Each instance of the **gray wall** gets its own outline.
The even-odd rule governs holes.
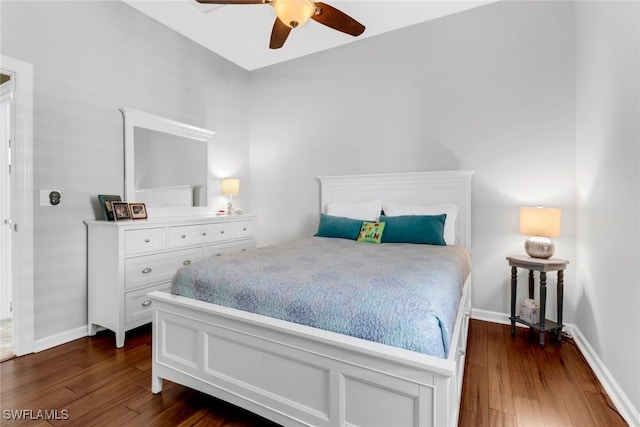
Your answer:
[[[259,214],[259,244],[265,245],[315,233],[319,216],[318,175],[454,169],[474,169],[473,218],[474,308],[507,313],[509,269],[504,256],[522,252],[525,237],[518,234],[519,206],[539,204],[563,208],[562,234],[556,241],[557,255],[575,261],[575,118],[573,5],[565,2],[500,2],[292,61],[252,72],[250,152],[253,209]],[[574,268],[572,263],[566,275],[567,287],[566,321],[575,320]]]
[[[640,305],[640,2],[615,3],[585,2],[576,5],[577,43],[577,101],[576,108],[577,130],[577,196],[578,209],[577,282],[578,296],[575,322],[635,406],[640,411],[640,323],[637,318]]]
[[[175,119],[216,131],[213,174],[238,176],[248,182],[248,72],[197,45],[118,1],[62,2],[24,2],[2,1],[1,53],[34,65],[34,148],[35,340],[42,339],[87,325],[86,232],[83,220],[102,217],[93,202],[97,194],[123,194],[123,123],[119,108],[128,107]],[[62,205],[57,207],[39,207],[38,189],[56,189],[62,192]],[[224,199],[220,196],[219,205],[224,207]]]

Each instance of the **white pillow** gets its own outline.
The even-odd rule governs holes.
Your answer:
[[[382,208],[382,200],[369,200],[371,201],[355,202],[337,202],[329,203],[326,208],[326,214],[329,215],[367,221],[378,221],[379,219]]]
[[[451,245],[455,244],[455,224],[457,216],[459,210],[457,206],[452,204],[442,204],[430,206],[422,205],[411,205],[391,203],[385,202],[383,205],[383,210],[386,216],[417,215],[435,215],[446,214],[443,237],[447,245]]]

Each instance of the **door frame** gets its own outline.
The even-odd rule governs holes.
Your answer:
[[[12,270],[13,324],[13,342],[14,354],[18,356],[34,352],[35,337],[34,294],[34,237],[33,146],[33,64],[0,54],[0,69],[12,73],[15,78],[14,87],[14,140],[12,146],[13,159],[11,203],[14,232],[12,236]]]
[[[0,112],[1,116],[0,133],[2,139],[0,157],[2,174],[0,178],[0,205],[2,224],[0,224],[1,243],[0,252],[0,279],[2,283],[0,293],[0,320],[12,318],[11,302],[12,286],[11,242],[13,231],[11,223],[12,213],[11,208],[12,180],[10,176],[11,158],[11,150],[7,146],[8,140],[13,140],[14,94],[14,83],[15,79],[14,74],[0,69],[2,76],[9,76],[9,81],[0,84]],[[9,327],[14,328],[10,323]]]

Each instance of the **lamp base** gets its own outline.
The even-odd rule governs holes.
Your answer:
[[[530,257],[546,259],[552,257],[555,251],[555,246],[553,242],[549,239],[545,237],[532,236],[527,239],[524,246],[526,252]]]

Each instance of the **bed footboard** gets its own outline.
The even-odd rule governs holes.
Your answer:
[[[317,426],[436,426],[455,425],[457,421],[467,330],[470,287],[467,283],[462,301],[451,354],[448,359],[441,359],[266,317],[160,292],[150,293],[154,306],[153,335],[152,391],[159,394],[164,378],[224,400],[286,426],[312,425]]]

